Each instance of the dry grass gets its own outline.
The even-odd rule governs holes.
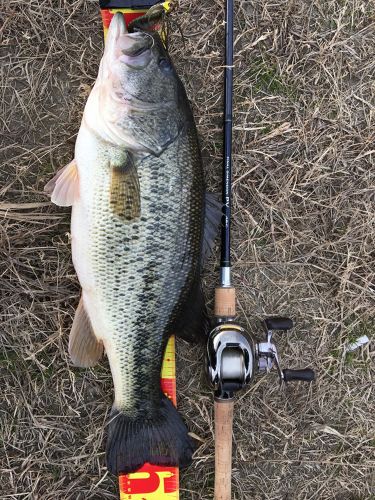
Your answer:
[[[280,392],[274,375],[261,378],[240,397],[236,405],[233,484],[235,499],[303,500],[308,499],[366,500],[374,497],[374,399],[372,395],[374,343],[346,356],[345,344],[364,333],[373,339],[374,321],[374,68],[374,4],[367,0],[244,0],[236,2],[236,49],[234,179],[234,278],[238,288],[241,319],[255,336],[259,334],[259,318],[269,314],[289,314],[297,323],[293,333],[278,340],[284,366],[313,365],[319,378],[309,389],[299,383]],[[71,368],[67,353],[67,335],[80,290],[69,258],[69,212],[50,207],[41,192],[52,171],[70,160],[85,98],[95,78],[102,46],[97,2],[53,0],[2,0],[2,60],[1,89],[2,154],[0,170],[1,260],[1,473],[0,497],[10,499],[117,499],[116,482],[104,469],[103,428],[111,401],[112,384],[106,363],[89,371]],[[184,45],[177,25],[173,30],[171,50],[194,106],[210,188],[217,190],[220,182],[223,25],[222,1],[182,1],[177,15],[185,40]],[[192,430],[204,440],[190,469],[182,473],[181,499],[210,499],[213,483],[212,395],[203,382],[201,349],[179,344],[178,379],[180,408]],[[205,277],[207,295],[211,297],[216,261]]]

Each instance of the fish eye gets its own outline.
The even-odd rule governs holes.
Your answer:
[[[165,58],[160,58],[158,62],[158,64],[161,70],[167,72],[171,70],[172,68],[171,63]]]

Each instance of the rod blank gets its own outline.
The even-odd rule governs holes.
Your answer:
[[[223,210],[221,244],[221,267],[230,267],[231,263],[230,250],[231,198],[232,170],[232,132],[233,110],[233,0],[227,0],[226,4],[225,41],[226,39],[225,57],[224,94],[224,137],[223,182],[222,192]]]

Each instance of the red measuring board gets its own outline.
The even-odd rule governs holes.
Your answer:
[[[162,467],[146,463],[142,468],[133,473],[119,476],[120,500],[179,500],[179,469],[176,467]],[[168,343],[165,351],[161,374],[161,387],[163,391],[172,401],[176,407],[175,351],[175,338],[171,337]],[[114,8],[112,9],[101,9],[103,25],[104,37],[105,38],[113,15],[117,12],[123,13],[127,25],[134,19],[144,14],[147,10],[120,8]],[[165,2],[163,5],[166,10],[169,10],[169,2]]]

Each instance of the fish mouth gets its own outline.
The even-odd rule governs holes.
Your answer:
[[[137,69],[146,67],[150,62],[152,58],[151,49],[153,45],[153,39],[149,34],[142,32],[135,33],[122,35],[118,40],[117,45],[118,60],[130,67]]]
[[[130,33],[127,30],[124,17],[121,13],[116,13],[113,17],[108,32],[106,48],[110,54],[117,60],[133,68],[143,68],[148,65],[152,58],[151,49],[154,43],[154,41],[151,35],[142,31]]]
[[[114,14],[109,26],[108,37],[116,39],[122,35],[128,32],[123,14],[119,12],[118,12]]]
[[[125,56],[136,57],[140,55],[152,47],[154,42],[152,37],[148,34],[144,32],[135,32],[137,33],[126,34],[121,36],[118,41],[119,48]]]

